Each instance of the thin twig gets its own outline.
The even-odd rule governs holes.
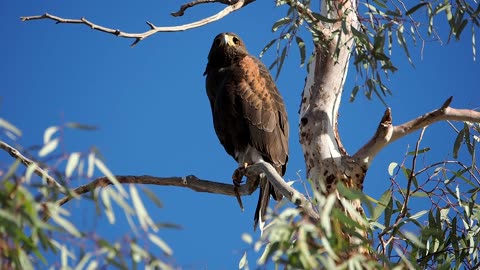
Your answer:
[[[397,218],[402,218],[407,214],[408,204],[411,192],[410,189],[411,189],[411,185],[413,181],[413,178],[416,177],[415,171],[416,165],[416,161],[418,156],[418,152],[421,140],[422,140],[426,127],[424,127],[421,132],[419,137],[416,143],[415,152],[412,161],[412,166],[410,174],[408,178],[407,185],[406,193],[404,203],[403,203],[401,211]]]
[[[6,151],[12,157],[16,159],[19,159],[27,168],[33,166],[34,166],[34,172],[39,176],[45,179],[48,185],[56,188],[60,192],[64,194],[66,194],[67,193],[64,187],[60,184],[44,170],[35,162],[29,159],[20,153],[19,151],[3,141],[0,141],[0,148]]]
[[[64,18],[46,13],[42,15],[19,17],[23,21],[49,19],[55,21],[58,25],[59,23],[76,24],[83,24],[89,26],[91,29],[115,35],[119,37],[127,38],[136,40],[131,45],[132,48],[139,42],[148,37],[159,32],[176,32],[183,31],[199,27],[218,20],[237,10],[241,9],[247,3],[253,2],[250,0],[238,0],[238,1],[226,7],[216,14],[198,21],[183,25],[164,27],[159,27],[150,22],[146,22],[150,29],[150,30],[140,33],[129,33],[99,25],[92,22],[83,17],[80,19],[72,19]]]
[[[187,9],[195,6],[200,4],[211,3],[220,3],[228,5],[231,5],[236,1],[232,0],[194,0],[194,1],[187,3],[181,6],[179,10],[176,12],[172,12],[171,15],[175,17],[183,16],[185,12]],[[245,6],[250,3],[256,1],[254,0],[246,0],[244,4],[244,6]]]

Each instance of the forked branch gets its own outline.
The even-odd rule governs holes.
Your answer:
[[[429,112],[410,121],[397,126],[393,125],[392,120],[391,109],[389,108],[385,111],[384,115],[373,137],[359,150],[352,157],[367,168],[373,159],[384,147],[397,140],[413,132],[436,122],[444,120],[480,122],[480,112],[474,110],[464,109],[456,109],[449,106],[453,98],[449,97],[439,109]]]
[[[139,42],[150,36],[159,32],[176,32],[183,31],[199,27],[218,20],[235,11],[240,9],[247,4],[254,1],[250,0],[239,0],[237,1],[232,1],[232,3],[216,14],[198,21],[183,25],[164,27],[159,27],[150,22],[146,22],[150,29],[150,30],[140,33],[132,33],[124,32],[118,29],[114,29],[99,25],[92,22],[83,17],[79,19],[72,19],[64,18],[46,13],[42,15],[30,16],[21,17],[21,21],[25,21],[47,19],[55,21],[58,25],[59,23],[74,24],[82,24],[86,25],[92,29],[95,30],[111,34],[124,38],[135,39],[131,46],[134,47]],[[216,2],[226,2],[224,1],[213,1]]]
[[[39,176],[46,180],[47,184],[55,188],[60,192],[66,195],[66,191],[64,187],[60,184],[44,170],[35,162],[29,159],[20,153],[19,151],[8,144],[2,141],[0,141],[0,148],[4,150],[12,157],[21,161],[24,166],[28,168],[33,168],[33,172]]]
[[[304,209],[304,212],[315,221],[319,221],[319,215],[313,210],[312,205],[301,193],[297,191],[287,184],[271,165],[265,162],[262,162],[249,166],[246,170],[247,181],[238,188],[238,193],[242,196],[250,195],[258,188],[259,182],[252,179],[257,179],[257,177],[252,177],[263,173],[271,184],[275,186],[286,198],[298,206]],[[146,175],[141,176],[115,176],[116,180],[122,184],[144,184],[166,186],[175,186],[188,188],[198,192],[204,192],[232,196],[236,196],[234,189],[235,185],[201,179],[193,175],[189,175],[185,177],[157,177]],[[56,202],[60,205],[63,205],[77,196],[87,193],[96,189],[112,185],[112,182],[106,177],[100,177],[89,183],[68,192],[52,177],[49,175],[33,161],[25,157],[17,150],[0,140],[0,148],[3,149],[13,157],[21,160],[26,167],[35,166],[35,172],[40,176],[46,178],[49,185],[53,185],[67,195]]]

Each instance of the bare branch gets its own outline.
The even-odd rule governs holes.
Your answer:
[[[3,141],[0,141],[0,148],[6,151],[11,156],[16,159],[19,159],[27,168],[33,166],[34,166],[34,172],[39,176],[45,179],[48,185],[57,188],[61,193],[66,194],[66,192],[65,188],[61,185],[52,177],[46,172],[35,162],[29,159],[22,155],[19,151]]]
[[[198,192],[202,192],[218,194],[230,196],[235,196],[234,185],[230,184],[216,182],[199,178],[193,175],[189,175],[185,177],[158,177],[146,175],[141,176],[115,176],[119,183],[124,184],[143,184],[165,186],[170,186],[185,187]],[[95,189],[112,185],[111,181],[106,177],[100,177],[89,183],[73,190],[71,195],[65,197],[57,201],[60,206],[66,203],[76,196],[87,193]],[[256,189],[259,182],[251,181],[247,179],[246,183],[239,186],[238,190],[240,195],[244,196],[252,194]]]
[[[385,113],[373,137],[359,150],[353,156],[356,160],[364,165],[367,169],[373,159],[384,147],[397,140],[415,131],[425,127],[435,122],[446,120],[480,122],[480,112],[467,109],[456,109],[449,106],[453,97],[449,97],[440,108],[431,112],[425,114],[410,121],[397,126],[393,126],[390,107]]]
[[[46,13],[41,15],[21,17],[22,21],[49,19],[55,21],[58,25],[59,23],[76,24],[83,24],[89,26],[91,29],[115,35],[124,38],[135,39],[131,46],[134,47],[139,42],[150,36],[159,32],[176,32],[183,31],[199,27],[218,20],[235,11],[240,9],[247,4],[254,1],[250,0],[239,0],[234,3],[226,7],[216,14],[198,21],[183,25],[164,27],[159,27],[147,21],[147,23],[151,29],[141,33],[129,33],[95,24],[83,17],[80,19],[67,19]]]
[[[289,186],[270,164],[265,162],[261,162],[250,166],[246,169],[247,181],[238,187],[238,193],[242,196],[250,195],[258,188],[259,182],[254,180],[258,174],[264,173],[269,182],[273,185],[290,201],[304,209],[307,215],[318,222],[320,216],[314,211],[310,202],[301,193]],[[193,175],[182,177],[157,177],[145,175],[143,176],[115,176],[119,183],[126,184],[145,184],[165,186],[169,186],[186,187],[198,192],[204,192],[232,196],[237,196],[234,189],[236,185],[216,182],[199,178]],[[71,194],[57,201],[58,205],[63,205],[78,195],[84,194],[98,188],[107,186],[112,184],[107,177],[101,177],[91,182],[74,189]]]
[[[200,4],[211,3],[220,3],[228,5],[232,5],[232,4],[237,1],[231,0],[194,0],[194,1],[187,3],[181,6],[179,10],[176,12],[172,12],[171,15],[175,17],[183,16],[185,11],[187,10],[187,9]],[[250,3],[256,1],[254,0],[245,0],[244,6],[245,6]]]
[[[252,194],[257,188],[259,184],[257,176],[263,173],[271,184],[277,189],[289,200],[298,206],[304,209],[305,213],[316,221],[320,220],[317,212],[312,208],[312,204],[299,192],[288,185],[284,180],[270,164],[262,161],[262,162],[252,165],[246,168],[246,173],[247,179],[245,183],[239,186],[202,179],[193,175],[189,175],[185,177],[156,177],[147,175],[139,176],[115,176],[118,182],[122,184],[144,184],[166,186],[171,186],[186,187],[198,192],[204,192],[232,196],[236,196],[235,186],[239,195],[244,196]],[[73,190],[67,191],[52,177],[50,176],[33,161],[23,156],[19,151],[0,140],[0,148],[3,149],[13,157],[21,160],[26,167],[35,166],[35,173],[42,177],[46,178],[48,184],[56,187],[63,193],[68,195],[56,202],[60,205],[63,205],[79,195],[85,194],[98,188],[109,186],[113,183],[106,177],[100,177],[89,183]],[[42,219],[46,220],[50,217],[47,212]]]

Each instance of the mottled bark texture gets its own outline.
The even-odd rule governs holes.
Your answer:
[[[321,12],[323,16],[333,19],[340,19],[335,23],[319,23],[318,28],[321,33],[318,40],[315,44],[314,57],[308,67],[308,73],[302,96],[300,112],[300,139],[306,163],[307,176],[314,184],[314,188],[324,194],[337,193],[339,207],[341,207],[341,195],[336,192],[336,184],[341,181],[347,188],[363,190],[363,182],[367,168],[356,162],[352,157],[348,155],[341,142],[337,127],[338,119],[338,112],[352,49],[353,41],[352,27],[357,27],[356,4],[354,0],[349,1],[322,1]],[[363,215],[363,210],[360,201],[352,201],[355,210]],[[359,243],[358,239],[345,235],[351,243]],[[346,24],[347,33],[342,30],[342,23]],[[366,236],[366,232],[362,231],[361,235]]]

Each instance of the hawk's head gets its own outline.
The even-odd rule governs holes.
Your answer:
[[[230,32],[225,33],[221,33],[216,36],[214,40],[208,56],[209,66],[219,68],[225,67],[230,65],[238,60],[244,56],[248,54],[245,46],[243,42],[237,34]]]

